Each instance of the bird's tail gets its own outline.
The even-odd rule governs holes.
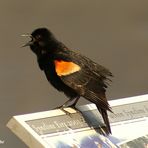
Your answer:
[[[101,108],[98,106],[97,107],[103,118],[104,122],[106,126],[105,133],[108,134],[106,135],[111,134],[111,130],[109,121],[108,117],[107,110],[103,109],[99,109]]]

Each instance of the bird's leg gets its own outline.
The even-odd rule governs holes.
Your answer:
[[[75,98],[75,101],[70,105],[68,107],[74,108],[76,111],[77,109],[75,106],[78,101],[80,97]]]
[[[60,109],[61,110],[68,115],[69,115],[71,114],[67,111],[63,109],[66,107],[71,107],[66,105],[70,104],[68,103],[70,102],[75,99],[71,99],[67,101],[62,105],[55,108],[53,109]],[[75,102],[74,101],[74,103],[75,103]]]
[[[74,99],[70,100],[72,99],[68,100],[63,104],[62,105],[55,108],[53,109],[60,109],[66,107],[67,107],[67,103],[68,105],[69,103],[70,102]],[[68,106],[68,107],[69,107],[70,106]]]
[[[82,112],[75,107],[80,97],[79,95],[78,97],[76,97],[74,102],[70,105],[67,107],[70,107],[74,109],[77,113],[82,114]]]
[[[67,101],[62,105],[55,108],[53,109],[59,109],[63,111],[64,112],[69,115],[70,113],[68,111],[64,110],[64,107],[70,107],[76,110],[78,110],[75,106],[78,101],[80,97],[76,97],[78,98],[71,99]],[[69,103],[73,101],[74,99],[75,101],[70,105],[68,105]]]

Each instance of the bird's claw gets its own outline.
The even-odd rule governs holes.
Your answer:
[[[83,113],[74,106],[76,105],[69,105],[71,106],[67,106],[75,110],[77,114],[78,113],[81,114]]]
[[[59,106],[53,109],[59,109],[65,113],[65,114],[70,116],[71,114],[71,113],[65,110],[63,105],[61,106]]]

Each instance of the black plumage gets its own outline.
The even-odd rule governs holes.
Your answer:
[[[97,108],[101,114],[106,125],[107,129],[106,133],[111,133],[111,131],[107,113],[107,110],[111,111],[110,107],[107,101],[105,93],[107,86],[107,82],[110,81],[110,77],[112,77],[112,73],[107,69],[100,65],[94,62],[88,58],[82,55],[81,54],[69,49],[62,43],[58,41],[48,29],[44,28],[39,28],[32,32],[30,36],[32,40],[28,43],[25,46],[29,45],[32,51],[37,55],[37,59],[40,69],[44,71],[46,76],[48,80],[57,90],[65,93],[65,95],[70,99],[63,106],[69,102],[73,100],[74,100],[73,104],[71,106],[75,106],[78,100],[81,96],[93,103],[97,106]]]

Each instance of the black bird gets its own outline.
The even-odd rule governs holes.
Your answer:
[[[31,37],[31,41],[30,41],[26,44],[23,46],[30,46],[31,50],[36,54],[38,63],[41,70],[44,71],[48,81],[59,91],[64,92],[64,94],[70,99],[64,103],[61,107],[61,108],[66,106],[69,102],[72,102],[72,104],[68,106],[74,107],[81,96],[93,103],[94,103],[101,114],[106,125],[107,130],[106,131],[107,134],[111,133],[111,132],[107,111],[111,111],[111,109],[107,101],[105,93],[107,86],[109,80],[110,82],[110,77],[112,77],[112,73],[107,69],[100,65],[94,62],[88,58],[68,48],[62,43],[55,38],[54,36],[48,29],[44,28],[39,28],[35,30],[29,35],[25,35]]]

